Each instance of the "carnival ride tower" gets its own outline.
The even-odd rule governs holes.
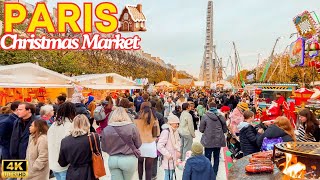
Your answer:
[[[201,65],[200,71],[199,78],[201,81],[205,81],[206,85],[210,85],[213,82],[217,81],[217,67],[216,63],[217,57],[215,49],[216,48],[214,44],[213,35],[213,2],[214,1],[210,0],[208,2],[207,12],[206,31],[206,35],[205,42],[203,59]]]

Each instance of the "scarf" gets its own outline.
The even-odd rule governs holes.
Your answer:
[[[218,109],[214,107],[212,107],[208,110],[211,112],[215,114],[218,114]]]
[[[175,132],[173,129],[169,124],[169,138],[172,143],[173,146],[176,151],[180,151],[180,147],[178,141],[179,143],[178,139],[180,138],[177,129]]]

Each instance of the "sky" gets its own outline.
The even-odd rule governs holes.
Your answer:
[[[240,60],[242,64],[242,69],[251,69],[256,66],[259,58],[260,62],[264,59],[270,56],[273,47],[278,37],[283,37],[276,46],[275,53],[282,53],[285,49],[287,45],[296,40],[296,35],[290,39],[291,34],[297,32],[293,23],[293,18],[306,10],[310,11],[314,11],[320,16],[320,9],[319,0],[214,0],[214,42],[217,48],[217,55],[223,59],[223,66],[227,66],[225,70],[227,74],[231,73],[230,62],[228,63],[229,55],[234,59],[234,52],[232,42],[235,42],[237,50],[240,56]],[[130,36],[137,34],[142,38],[141,46],[144,51],[151,54],[156,57],[160,57],[167,63],[175,64],[177,69],[182,70],[198,78],[204,51],[207,8],[208,0],[120,0],[109,0],[118,7],[119,16],[125,4],[135,5],[141,2],[143,11],[147,19],[146,26],[147,32],[130,33],[125,35]],[[48,8],[52,10],[53,6],[58,2],[72,2],[82,5],[83,0],[48,0]],[[95,5],[104,1],[94,0],[88,0],[84,2],[91,2]],[[37,1],[31,0],[25,0],[30,3],[34,3]]]

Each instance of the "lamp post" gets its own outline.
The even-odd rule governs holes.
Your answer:
[[[283,38],[282,36],[281,36],[277,38],[272,50],[269,60],[268,65],[267,63],[266,68],[265,70],[260,78],[260,82],[264,81],[266,77],[268,70],[269,69],[273,59],[273,55],[275,50],[275,48],[279,40]]]

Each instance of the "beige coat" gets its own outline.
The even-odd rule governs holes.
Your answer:
[[[47,135],[40,135],[36,144],[34,144],[33,137],[34,136],[30,135],[29,140],[26,157],[26,160],[28,160],[28,178],[26,179],[33,180],[49,180],[49,172],[48,153],[48,146]]]

